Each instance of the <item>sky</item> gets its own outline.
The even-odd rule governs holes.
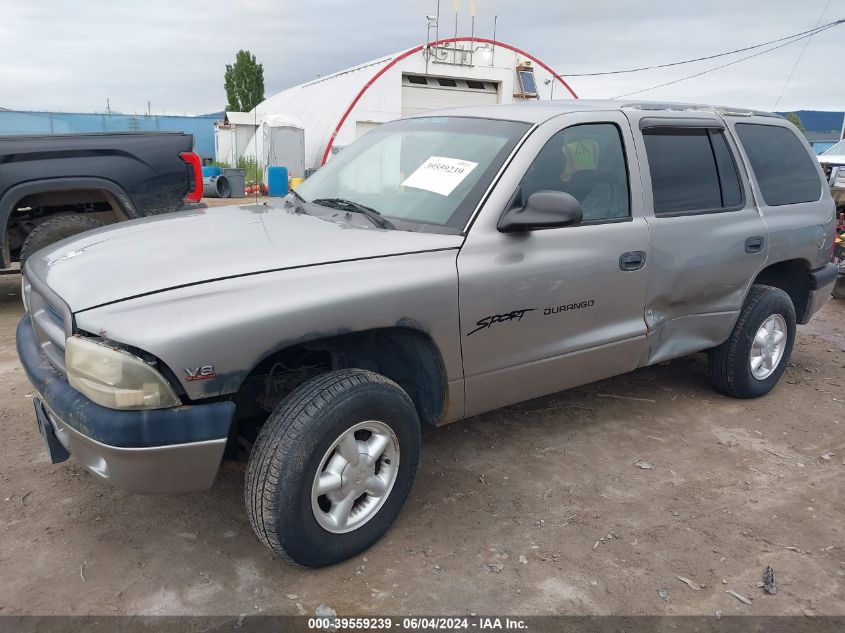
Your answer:
[[[299,0],[201,0],[0,0],[0,108],[76,112],[103,112],[108,104],[114,112],[139,113],[170,114],[194,114],[221,111],[226,103],[223,81],[224,65],[232,62],[238,49],[249,49],[264,66],[266,96],[307,80],[425,42],[427,14],[435,14],[437,0]],[[660,64],[723,52],[779,38],[845,17],[845,0],[653,0],[646,2],[631,0],[477,0],[476,36],[492,37],[494,16],[498,16],[496,38],[530,52],[563,75]],[[803,41],[694,79],[639,94],[636,98],[725,104],[778,111],[805,109],[845,111],[845,84],[840,71],[845,50],[844,24],[812,37],[799,61]],[[671,68],[613,76],[568,78],[569,84],[584,98],[612,97],[666,82],[737,59],[743,54]],[[454,35],[453,0],[441,0],[441,37]],[[470,34],[469,0],[460,0],[458,35]]]

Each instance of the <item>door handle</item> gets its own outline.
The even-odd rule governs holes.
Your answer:
[[[745,239],[745,252],[750,254],[757,253],[761,252],[763,248],[764,244],[764,238],[761,236],[755,236]]]
[[[646,260],[646,253],[642,251],[633,251],[631,252],[623,253],[619,259],[619,266],[622,271],[635,271],[644,267]]]

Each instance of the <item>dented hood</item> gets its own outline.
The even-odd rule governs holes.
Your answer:
[[[459,247],[463,240],[461,236],[379,229],[330,221],[309,215],[299,214],[281,206],[255,204],[201,209],[145,218],[106,227],[61,241],[31,256],[26,263],[25,274],[39,278],[63,299],[74,312],[138,296],[223,278],[254,274],[268,271]]]

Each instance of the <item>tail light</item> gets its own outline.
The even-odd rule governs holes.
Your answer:
[[[202,170],[200,157],[195,152],[184,152],[179,154],[180,159],[184,161],[188,169],[189,189],[185,199],[186,202],[197,202],[201,200],[203,191]]]

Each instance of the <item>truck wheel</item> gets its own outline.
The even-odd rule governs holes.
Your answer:
[[[793,346],[796,329],[796,319],[794,307],[790,298],[783,290],[769,286],[755,285],[750,290],[730,338],[720,345],[710,350],[708,359],[710,379],[716,391],[738,398],[752,398],[764,395],[774,387],[786,369]]]
[[[304,566],[320,567],[346,560],[373,545],[390,528],[409,494],[416,472],[420,449],[420,424],[415,407],[406,392],[392,381],[377,373],[358,369],[345,369],[318,376],[299,386],[279,404],[259,433],[249,460],[245,481],[245,499],[250,522],[260,540],[281,557]]]
[[[19,259],[22,267],[30,255],[43,248],[63,239],[89,230],[103,226],[102,222],[92,217],[81,215],[64,215],[54,217],[47,220],[35,227],[26,238],[22,246]]]

